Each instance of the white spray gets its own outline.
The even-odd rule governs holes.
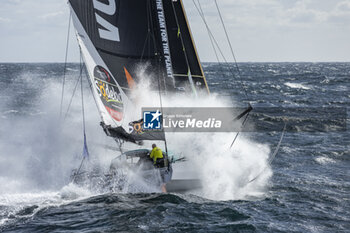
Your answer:
[[[3,126],[3,132],[12,132],[15,136],[2,141],[0,145],[0,159],[8,169],[2,171],[0,175],[2,186],[0,194],[27,192],[31,190],[60,190],[69,179],[71,169],[78,166],[82,148],[82,131],[80,98],[79,93],[73,100],[73,105],[62,130],[57,123],[57,107],[60,100],[60,84],[55,82],[48,85],[40,96],[38,109],[43,113],[38,117],[22,118],[20,122],[8,121],[12,124]],[[198,194],[211,199],[218,200],[243,199],[258,195],[264,194],[264,190],[272,173],[269,167],[258,179],[251,183],[248,182],[261,172],[267,165],[269,150],[267,146],[256,143],[250,140],[243,135],[239,137],[231,151],[229,147],[235,133],[176,133],[167,135],[168,145],[170,151],[184,154],[193,164],[192,169],[199,173],[203,181],[204,189]],[[118,154],[95,144],[115,145],[114,140],[105,136],[99,125],[99,120],[98,112],[90,93],[85,89],[85,96],[91,96],[85,99],[85,105],[88,143],[91,157],[107,169],[111,160]],[[198,98],[186,97],[181,95],[163,96],[163,107],[223,107],[232,106],[231,101],[213,94],[210,96]],[[159,106],[159,93],[149,91],[150,82],[145,81],[137,84],[137,88],[133,94],[133,100],[137,103],[131,111],[136,118],[141,115],[141,107]],[[144,148],[152,148],[147,143]]]
[[[177,154],[181,154],[187,157],[193,165],[191,167],[202,179],[203,187],[202,191],[195,193],[211,199],[220,200],[245,199],[263,195],[272,173],[267,162],[270,151],[269,146],[260,144],[249,139],[242,133],[232,148],[230,148],[231,143],[236,133],[166,133],[168,149]],[[190,96],[170,94],[162,96],[162,107],[232,107],[232,101],[214,94],[198,98]],[[160,102],[159,93],[150,91],[150,83],[143,72],[144,81],[138,84],[137,88],[133,93],[133,99],[138,103],[134,106],[133,115],[141,116],[141,111],[142,107],[160,107]],[[265,171],[253,182],[249,182],[263,171]]]

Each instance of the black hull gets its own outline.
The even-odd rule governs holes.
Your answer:
[[[166,186],[167,191],[173,193],[183,193],[200,189],[202,188],[202,185],[201,180],[197,179],[183,179],[181,180],[171,180]]]

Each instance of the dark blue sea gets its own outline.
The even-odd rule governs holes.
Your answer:
[[[350,83],[350,63],[239,63],[240,77],[233,77],[230,70],[236,71],[234,64],[222,66],[215,63],[204,63],[204,69],[211,92],[245,106],[247,98],[254,108],[273,109],[272,113],[259,112],[254,121],[265,121],[276,116],[284,116],[282,109],[289,109],[288,114],[295,113],[291,120],[302,125],[288,127],[278,153],[267,169],[264,181],[251,185],[249,191],[241,187],[238,181],[244,173],[235,173],[243,164],[236,164],[231,170],[221,174],[220,171],[230,169],[215,158],[216,152],[210,155],[213,171],[218,171],[211,187],[215,187],[215,178],[225,192],[211,195],[196,193],[179,194],[173,193],[163,194],[159,192],[129,192],[118,193],[89,190],[69,184],[70,171],[78,166],[83,147],[82,142],[81,93],[78,81],[80,64],[67,64],[64,105],[61,116],[64,120],[63,124],[59,121],[64,64],[0,64],[0,232],[350,232],[350,133],[349,129]],[[116,147],[112,139],[107,139],[99,125],[99,116],[85,78],[83,87],[88,137],[91,161],[96,154],[111,153],[106,146]],[[266,154],[271,155],[278,143],[282,129],[274,131],[267,128],[243,133],[255,143],[246,145],[253,154],[256,147],[269,149]],[[329,112],[325,119],[310,127],[304,125],[315,124],[315,113],[311,116],[307,109],[325,109]],[[259,159],[242,159],[244,164],[260,163]],[[103,162],[108,164],[110,157]],[[218,148],[212,147],[213,153]],[[260,158],[258,153],[254,158]]]

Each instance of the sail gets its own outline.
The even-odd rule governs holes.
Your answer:
[[[118,131],[132,134],[129,123],[135,121],[140,116],[128,116],[128,110],[133,104],[130,93],[144,78],[148,77],[153,89],[162,93],[182,92],[195,93],[202,90],[209,92],[192,38],[183,6],[181,1],[165,0],[69,0],[70,7],[79,45],[87,68],[94,95],[104,124],[112,128],[123,127]],[[142,76],[139,72],[140,68],[144,71]],[[144,137],[149,138],[145,132]]]
[[[193,39],[184,8],[181,0],[176,1],[163,1],[166,18],[168,33],[171,54],[173,62],[174,77],[178,88],[181,87],[188,89],[189,85],[193,85],[191,91],[203,91],[209,93],[209,90],[197,52]]]

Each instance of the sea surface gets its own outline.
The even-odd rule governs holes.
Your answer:
[[[237,103],[246,104],[247,98],[254,108],[273,108],[275,114],[282,115],[278,110],[283,108],[298,109],[296,118],[305,120],[311,117],[306,109],[327,109],[332,107],[338,109],[311,131],[306,127],[287,129],[279,151],[268,170],[271,174],[265,182],[259,184],[263,188],[256,192],[222,198],[218,195],[208,197],[199,193],[182,194],[153,192],[112,193],[86,189],[69,184],[70,169],[78,167],[82,150],[81,93],[79,83],[79,64],[68,64],[66,77],[64,107],[60,113],[62,86],[63,64],[12,64],[0,64],[0,232],[350,232],[350,142],[349,119],[350,93],[350,63],[239,63],[240,77],[233,77],[230,70],[236,71],[234,64],[222,66],[215,63],[204,63],[204,69],[211,92]],[[107,139],[99,126],[99,117],[87,83],[84,79],[85,112],[91,160],[103,145],[117,146]],[[268,147],[272,153],[278,142],[282,129],[276,132],[267,129],[247,133],[254,142]],[[224,177],[227,185],[238,177]],[[333,116],[343,124],[332,125]],[[58,122],[60,114],[65,120],[63,125]],[[268,115],[260,115],[263,122]],[[214,154],[211,163],[216,164]]]

